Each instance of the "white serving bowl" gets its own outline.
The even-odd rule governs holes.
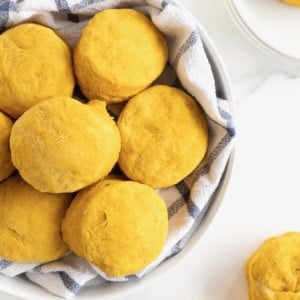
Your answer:
[[[94,286],[83,289],[75,299],[78,300],[84,300],[103,299],[101,300],[115,299],[126,295],[144,287],[148,284],[155,282],[159,277],[172,269],[188,255],[191,253],[196,244],[201,243],[201,238],[204,233],[213,219],[224,197],[230,178],[233,162],[234,155],[232,154],[220,183],[216,191],[213,196],[214,198],[208,210],[199,227],[182,251],[164,262],[154,270],[152,271],[142,279],[135,281],[114,283],[108,282],[100,286]],[[23,277],[10,278],[0,274],[0,291],[22,298],[30,300],[61,300],[62,298],[55,296]],[[217,91],[219,96],[228,100],[233,111],[234,106],[229,78],[216,49],[212,42],[206,33],[202,28],[202,38],[206,52],[212,68],[216,84]],[[203,27],[199,24],[201,28]]]
[[[285,63],[300,66],[300,47],[299,32],[300,20],[299,16],[300,8],[286,4],[279,0],[267,0],[263,1],[259,0],[224,0],[225,4],[229,13],[238,29],[244,34],[246,38],[261,50]]]

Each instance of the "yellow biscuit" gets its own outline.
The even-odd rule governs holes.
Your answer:
[[[206,152],[208,143],[208,133],[207,124],[203,112],[194,100],[184,92],[178,89],[162,85],[149,88],[131,99],[122,111],[117,123],[120,131],[122,144],[119,160],[120,167],[129,178],[136,181],[147,184],[155,188],[160,188],[170,186],[177,183],[193,171],[203,158]]]
[[[120,149],[120,135],[116,125],[105,109],[105,102],[96,100],[90,101],[87,106],[72,98],[61,97],[46,100],[34,106],[24,113],[15,123],[11,132],[10,144],[13,163],[25,180],[40,191],[57,193],[66,192],[73,192],[93,183],[107,175],[117,161]]]
[[[0,36],[0,108],[12,117],[16,118],[33,105],[41,101],[52,97],[63,96],[72,96],[74,85],[75,84],[72,66],[72,59],[70,51],[68,47],[64,42],[52,29],[40,25],[28,23],[20,25],[6,31]]]
[[[282,2],[284,2],[288,4],[296,6],[300,6],[300,0],[282,0]]]
[[[9,145],[9,140],[11,129],[13,125],[13,123],[10,118],[9,118],[4,114],[0,111],[0,182],[12,174],[12,173],[15,169],[11,161],[11,157]]]
[[[68,251],[68,247],[64,242],[61,235],[61,222],[70,203],[71,198],[71,194],[56,194],[42,193],[36,190],[24,181],[23,181],[19,175],[15,175],[0,184],[0,257],[17,262],[46,262],[60,258]]]
[[[164,38],[151,21],[142,14],[132,9],[107,9],[95,15],[84,29],[74,53],[75,72],[80,86],[83,92],[89,99],[102,98],[109,102],[118,102],[125,100],[141,91],[151,84],[162,72],[167,61],[168,52],[166,43]]]
[[[91,263],[107,274],[113,276],[124,276],[138,272],[158,257],[166,240],[168,224],[168,219],[166,205],[162,198],[153,190],[149,187],[145,185],[130,181],[121,181],[117,179],[110,179],[98,183],[79,192],[75,198],[67,212],[62,224],[63,237],[70,249],[80,256],[85,258]]]
[[[249,259],[247,263],[246,270],[249,289],[249,300],[300,300],[300,233],[296,232],[290,232],[277,237],[271,238],[265,241],[262,245]]]

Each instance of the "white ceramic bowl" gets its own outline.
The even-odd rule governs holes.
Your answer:
[[[185,258],[189,254],[191,253],[196,244],[201,243],[201,238],[204,233],[213,219],[224,197],[231,173],[234,155],[232,154],[218,188],[214,194],[214,199],[199,227],[182,251],[164,262],[154,270],[152,271],[142,279],[137,281],[114,283],[108,283],[100,286],[89,287],[80,292],[75,298],[77,300],[84,300],[103,299],[101,300],[115,299],[126,295],[144,287],[146,285],[152,283],[162,275],[169,271]],[[60,300],[62,299],[51,294],[42,288],[32,283],[28,280],[22,277],[10,278],[0,275],[0,290],[12,295],[29,300]],[[234,111],[230,81],[216,49],[204,29],[203,31],[203,41],[214,75],[217,89],[219,96],[228,100],[231,106]]]
[[[299,19],[300,8],[286,4],[279,0],[225,0],[225,4],[229,13],[236,25],[241,31],[253,44],[266,53],[285,62],[300,65],[300,44],[299,35],[300,17]]]

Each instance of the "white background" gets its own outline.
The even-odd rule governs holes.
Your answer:
[[[300,182],[299,178],[300,156],[299,136],[300,120],[299,116],[300,106],[300,71],[297,67],[266,55],[252,45],[236,27],[227,12],[222,0],[183,0],[184,4],[202,23],[219,51],[231,78],[236,106],[236,119],[238,134],[238,139],[234,169],[227,194],[214,220],[196,247],[187,258],[153,284],[128,296],[123,300],[158,300],[162,299],[183,300],[244,300],[248,299],[244,270],[245,263],[250,254],[268,237],[280,234],[287,231],[300,231]],[[17,298],[0,293],[0,300],[16,300]]]

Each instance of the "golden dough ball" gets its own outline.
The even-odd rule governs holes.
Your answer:
[[[289,232],[278,237],[274,237],[266,240],[261,246],[249,259],[247,263],[246,269],[249,291],[249,300],[296,300],[300,299],[300,232]]]
[[[59,97],[44,101],[34,106],[24,113],[15,123],[12,130],[10,141],[12,160],[15,166],[19,171],[24,180],[40,191],[56,193],[77,191],[97,181],[107,175],[117,161],[120,149],[120,136],[116,124],[108,114],[106,110],[104,101],[92,100],[88,104],[84,104],[74,99],[65,97]]]
[[[168,86],[158,85],[147,89],[131,99],[124,108],[118,120],[118,125],[121,136],[121,150],[119,160],[119,164],[124,173],[131,179],[148,185],[154,188],[161,188],[170,186],[177,183],[192,172],[201,161],[205,155],[208,144],[208,130],[206,120],[202,111],[196,102],[186,93],[178,89]]]
[[[62,224],[63,237],[70,249],[110,276],[124,276],[135,273],[141,270],[158,257],[163,247],[166,240],[168,227],[168,218],[166,205],[164,201],[154,190],[147,186],[142,184],[130,181],[123,181],[116,179],[105,180],[83,190],[78,193],[67,212]]]
[[[51,261],[59,258],[65,255],[68,251],[68,247],[62,239],[61,230],[61,222],[70,203],[71,199],[71,194],[57,194],[41,193],[28,184],[18,175],[14,175],[2,183],[0,185],[0,257],[9,260],[17,262],[39,263]]]
[[[132,9],[106,9],[93,17],[83,31],[75,50],[74,57],[75,71],[81,89],[88,99],[102,98],[111,103],[125,100],[141,91],[151,84],[162,72],[166,64],[168,56],[168,51],[166,42],[163,36],[154,25],[149,18],[138,12]]]
[[[50,98],[60,96],[72,96],[75,82],[73,72],[71,52],[65,43],[52,29],[39,25],[31,23],[27,23],[15,27],[6,31],[0,35],[0,108],[13,118],[17,118],[29,108],[40,101]]]
[[[15,169],[11,161],[11,157],[9,145],[9,140],[11,129],[13,125],[13,124],[12,120],[0,111],[0,182],[12,174]]]

